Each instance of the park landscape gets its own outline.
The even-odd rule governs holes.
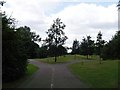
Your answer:
[[[8,17],[5,12],[2,15],[2,50],[3,55],[2,56],[2,88],[57,88],[119,88],[119,70],[120,50],[119,52],[120,44],[120,30],[116,30],[116,32],[113,36],[109,41],[107,41],[102,38],[103,34],[100,30],[96,36],[96,40],[93,40],[91,36],[89,35],[85,36],[79,41],[78,39],[74,39],[71,47],[67,46],[63,46],[67,43],[65,43],[69,38],[64,31],[64,29],[68,26],[62,22],[62,18],[55,18],[51,24],[51,25],[48,30],[45,31],[46,35],[46,38],[43,38],[35,32],[31,31],[31,28],[27,26],[16,27],[15,24],[16,23],[15,18]],[[38,43],[39,42],[43,42],[42,43],[41,47]],[[118,4],[118,11],[119,9],[119,2]]]

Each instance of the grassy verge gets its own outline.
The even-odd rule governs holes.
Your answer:
[[[103,61],[102,65],[101,63],[100,65],[97,61],[91,62],[85,62],[84,64],[78,63],[70,65],[69,66],[70,69],[73,74],[74,74],[89,86],[93,88],[114,88],[118,86],[118,60],[113,60],[115,61],[111,60],[111,61],[109,60],[107,61]]]
[[[28,64],[26,74],[28,76],[32,75],[32,74],[38,70],[38,67],[32,64]]]

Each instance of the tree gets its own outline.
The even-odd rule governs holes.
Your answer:
[[[98,56],[99,54],[100,60],[100,65],[101,63],[101,51],[105,43],[105,42],[106,41],[102,40],[102,33],[100,31],[97,36],[96,47],[96,52]]]
[[[47,52],[48,54],[47,46],[41,46],[38,51],[38,57],[41,58],[47,58],[48,56]]]
[[[22,50],[21,43],[19,40],[19,37],[16,35],[15,28],[12,26],[13,24],[14,23],[12,18],[7,18],[6,14],[5,16],[4,14],[2,17],[2,81],[5,82],[12,81],[20,77],[25,73],[27,65],[27,58],[25,52],[24,54],[24,50]]]
[[[39,45],[34,42],[36,41],[40,42],[41,40],[40,36],[38,34],[37,36],[35,32],[30,32],[30,28],[26,26],[23,27],[20,27],[16,29],[16,33],[19,38],[20,42],[22,42],[22,46],[23,48],[26,52],[25,53],[27,54],[27,58],[33,58],[37,57],[39,46]]]
[[[58,52],[59,50],[58,55],[59,56],[66,55],[67,53],[67,49],[61,45],[58,46]]]
[[[49,28],[47,32],[46,32],[48,36],[45,41],[47,43],[48,49],[52,46],[54,46],[54,50],[53,51],[55,59],[55,63],[57,59],[57,51],[58,53],[57,49],[59,45],[61,45],[65,44],[66,39],[67,41],[67,36],[65,36],[65,32],[64,34],[63,29],[64,29],[66,25],[62,23],[64,22],[61,22],[61,19],[57,18],[54,22],[50,28],[50,30]]]
[[[34,56],[35,58],[36,50],[34,50],[38,48],[38,45],[33,41],[37,40],[38,36],[34,34],[34,36],[31,31],[30,33],[30,28],[26,26],[21,28],[21,27],[16,29],[15,26],[15,19],[11,18],[12,17],[8,18],[6,17],[8,16],[4,15],[2,17],[2,81],[5,82],[11,81],[15,80],[24,75],[27,69],[27,61],[28,57],[27,56],[30,50],[32,53],[32,57]]]
[[[88,38],[83,38],[81,43],[80,46],[80,54],[85,55],[87,56],[87,60],[88,58],[88,56],[91,55],[94,53],[94,41],[90,39],[92,38],[89,36],[86,37]]]
[[[72,54],[78,54],[79,52],[79,40],[78,42],[76,38],[73,42],[72,50]]]
[[[106,44],[105,45],[103,48],[101,58],[102,56],[103,60],[110,59],[120,59],[120,49],[119,51],[120,47],[120,30],[118,31],[117,32],[111,40]]]

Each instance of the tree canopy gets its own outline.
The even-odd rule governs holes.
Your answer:
[[[29,58],[33,58],[37,56],[37,52],[36,52],[39,47],[34,41],[39,40],[40,40],[39,36],[34,33],[35,32],[30,32],[30,28],[26,26],[17,28],[15,26],[15,19],[10,17],[9,19],[4,13],[2,16],[2,54],[3,52],[2,57],[2,75],[3,73],[2,77],[3,82],[6,82],[15,80],[20,77],[24,75],[26,71],[27,63],[27,59]]]
[[[110,41],[106,44],[105,45],[103,48],[102,53],[102,58],[105,59],[120,59],[120,49],[119,51],[120,47],[120,30],[118,31],[117,32]]]
[[[94,51],[94,42],[95,41],[91,40],[91,36],[87,36],[87,37],[82,39],[82,41],[80,45],[80,54],[83,55],[87,55],[87,60],[89,55],[93,55]]]
[[[79,54],[79,49],[80,45],[79,44],[79,40],[78,42],[76,38],[73,42],[72,51],[71,53],[74,54]]]
[[[47,45],[49,50],[52,51],[53,55],[54,53],[55,58],[55,62],[56,62],[56,58],[58,55],[57,51],[58,53],[57,49],[58,51],[58,47],[63,45],[64,44],[65,44],[66,39],[67,41],[67,36],[65,36],[65,32],[64,34],[63,29],[65,29],[66,25],[62,22],[61,23],[61,19],[57,18],[58,19],[54,20],[52,26],[51,25],[50,30],[49,28],[47,32],[46,32],[48,36],[45,40],[45,41]]]

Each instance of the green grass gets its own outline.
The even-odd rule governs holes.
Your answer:
[[[52,64],[61,63],[63,63],[68,62],[74,59],[74,56],[70,55],[65,55],[67,56],[61,56],[57,57],[57,62],[55,62],[55,58],[53,57],[46,58],[40,59],[34,59],[41,62]]]
[[[95,60],[99,60],[99,56],[95,55],[92,55],[88,57],[88,59],[87,58],[87,56],[81,55],[75,55],[77,56],[73,55],[74,59],[81,60]]]
[[[117,87],[118,83],[118,60],[106,60],[108,61],[103,61],[102,64],[98,64],[100,63],[98,61],[90,62],[84,62],[84,64],[80,63],[78,63],[70,65],[69,66],[70,71],[74,74],[81,80],[86,83],[86,84],[92,88],[113,88]]]
[[[5,83],[1,84],[3,85],[3,88],[16,88],[30,76],[38,70],[38,66],[37,68],[36,66],[32,64],[28,64],[26,74],[22,77],[12,82]]]
[[[46,58],[40,59],[33,59],[35,60],[46,63],[50,64],[63,63],[68,62],[74,60],[87,60],[87,57],[82,55],[64,55],[66,56],[61,56],[57,57],[57,62],[55,62],[55,58],[53,57]],[[98,60],[100,58],[98,56],[94,55],[90,56],[89,56],[88,60]]]
[[[28,64],[26,74],[28,76],[32,75],[32,74],[38,70],[38,67],[32,64]]]

